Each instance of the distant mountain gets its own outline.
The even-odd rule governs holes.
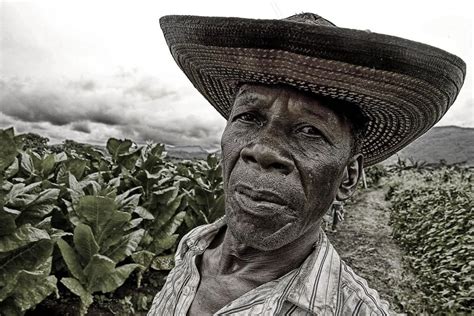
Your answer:
[[[428,163],[438,163],[444,159],[448,164],[459,163],[463,163],[470,166],[474,165],[474,128],[466,128],[454,126],[445,126],[441,127],[436,127],[432,129],[395,155],[389,158],[384,164],[391,164],[396,163],[398,157],[405,159],[411,158],[415,161],[424,161]]]
[[[165,151],[167,152],[167,156],[172,158],[183,159],[206,159],[209,153],[209,152],[204,149],[200,146],[191,145],[187,146],[181,146],[165,145]]]
[[[444,126],[442,127],[435,127],[395,155],[383,162],[383,164],[393,164],[397,162],[398,157],[405,159],[411,158],[414,161],[423,161],[429,163],[438,163],[442,160],[449,164],[459,163],[463,163],[467,165],[474,166],[474,128],[466,128],[454,126]],[[176,146],[166,145],[165,149],[170,157],[180,159],[205,159],[210,152],[199,146]],[[220,151],[216,152],[219,156]]]

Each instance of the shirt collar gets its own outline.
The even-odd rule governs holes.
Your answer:
[[[321,231],[321,236],[320,241],[316,246],[314,250],[303,263],[299,269],[298,275],[289,290],[287,300],[292,303],[304,309],[316,314],[320,314],[324,311],[331,311],[336,315],[336,307],[338,302],[341,285],[341,275],[342,263],[339,256],[327,238],[324,232]]]
[[[327,310],[335,312],[340,288],[342,263],[339,256],[327,238],[324,232],[321,231],[319,241],[315,246],[313,251],[307,258],[300,267],[290,272],[298,274],[293,278],[284,278],[280,279],[290,283],[285,286],[289,289],[280,294],[286,296],[280,298],[300,307],[315,314],[319,314]],[[179,250],[181,259],[188,250],[188,249],[193,251],[197,254],[204,252],[222,226],[226,226],[226,219],[223,217],[213,223],[199,227],[183,238],[184,242],[183,247]]]

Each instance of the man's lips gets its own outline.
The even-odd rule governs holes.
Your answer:
[[[240,184],[236,186],[235,191],[257,202],[266,202],[276,204],[283,206],[285,206],[289,203],[282,198],[278,194],[268,190],[257,189],[253,189],[248,186]]]
[[[238,205],[241,210],[256,217],[266,217],[270,216],[281,215],[289,217],[293,217],[293,213],[289,207],[287,201],[286,201],[274,192],[266,190],[255,190],[248,186],[240,185],[235,187],[234,200]]]

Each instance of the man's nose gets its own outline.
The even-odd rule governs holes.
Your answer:
[[[286,175],[290,174],[294,169],[294,165],[293,161],[283,155],[280,151],[265,144],[258,143],[245,148],[241,152],[241,157],[243,161],[252,167],[259,167],[265,170],[276,171]]]

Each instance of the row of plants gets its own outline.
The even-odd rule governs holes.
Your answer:
[[[398,168],[392,168],[388,181],[389,187],[386,197],[391,202],[390,217],[394,237],[406,253],[405,260],[417,277],[416,288],[422,291],[422,298],[413,314],[471,314],[474,303],[474,219],[472,215],[474,200],[474,183],[473,168],[441,165],[436,168],[419,165],[414,167],[399,164]]]
[[[218,158],[212,155],[205,161],[191,161],[173,162],[167,158],[162,145],[150,143],[140,147],[129,140],[109,139],[104,151],[90,146],[69,146],[62,151],[53,152],[45,146],[38,152],[23,147],[24,136],[14,134],[13,128],[0,131],[0,314],[19,315],[44,305],[45,301],[59,302],[70,296],[77,297],[79,314],[85,315],[94,302],[110,299],[105,293],[114,293],[126,285],[133,290],[143,287],[143,276],[159,270],[164,276],[173,266],[173,256],[178,240],[188,231],[198,225],[212,222],[224,214],[221,167]],[[134,313],[145,312],[150,306],[156,288],[146,295],[126,297],[128,309]]]

